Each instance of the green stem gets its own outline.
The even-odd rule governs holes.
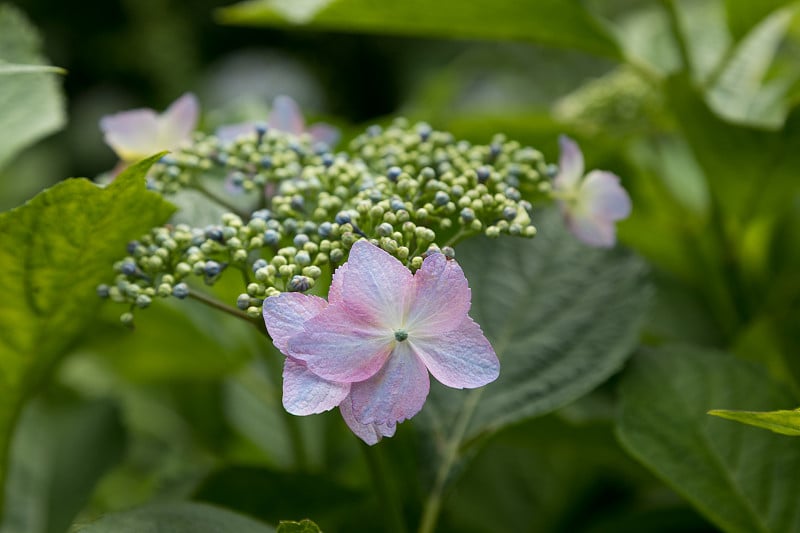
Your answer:
[[[247,322],[256,327],[261,333],[270,338],[265,326],[261,320],[252,318],[242,311],[226,304],[200,291],[190,290],[188,297],[212,308],[230,315]]]
[[[482,394],[482,388],[470,393],[462,408],[451,436],[448,440],[443,453],[443,459],[437,472],[433,487],[426,501],[422,519],[418,531],[420,533],[433,533],[435,529],[442,506],[445,488],[452,468],[459,456],[461,442],[467,430],[473,413]]]
[[[250,214],[242,211],[236,206],[207,189],[196,180],[195,179],[191,186],[193,189],[202,194],[212,201],[231,212],[237,215],[241,218],[246,221],[250,218]]]
[[[358,443],[364,454],[369,471],[383,509],[387,513],[386,516],[388,522],[389,530],[395,533],[405,533],[406,529],[398,503],[400,499],[390,482],[381,448],[376,446],[368,446],[360,442]]]

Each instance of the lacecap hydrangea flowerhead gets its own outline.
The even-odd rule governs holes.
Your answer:
[[[592,246],[601,247],[612,247],[616,240],[616,222],[628,217],[631,211],[631,199],[620,183],[620,178],[611,172],[597,170],[593,170],[584,176],[584,162],[583,155],[578,145],[570,138],[562,135],[559,140],[560,148],[559,170],[553,181],[554,195],[558,200],[568,228],[581,241]]]
[[[186,93],[176,100],[161,114],[147,108],[129,110],[102,117],[100,124],[106,142],[124,163],[130,163],[165,150],[172,150],[189,141],[197,125],[199,114],[199,104],[196,97],[190,93]]]
[[[469,316],[471,293],[465,276],[457,262],[441,253],[430,253],[414,274],[396,258],[366,240],[358,240],[351,248],[349,260],[335,271],[327,302],[320,297],[294,292],[286,292],[266,299],[262,307],[265,323],[276,347],[287,356],[284,368],[283,404],[291,414],[304,415],[323,412],[338,406],[344,419],[353,432],[368,444],[375,444],[381,437],[394,435],[396,424],[412,417],[422,409],[430,388],[429,373],[446,386],[457,388],[477,388],[493,381],[499,376],[499,360],[478,325]]]

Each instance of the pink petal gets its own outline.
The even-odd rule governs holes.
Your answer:
[[[559,163],[559,171],[554,180],[555,187],[559,190],[569,190],[575,188],[578,184],[583,175],[584,169],[584,164],[583,155],[577,143],[565,135],[559,137],[560,154]]]
[[[314,375],[303,363],[287,357],[284,365],[283,378],[283,404],[287,412],[300,416],[320,413],[331,409],[339,405],[349,393],[351,384],[328,381]]]
[[[414,293],[407,319],[407,329],[417,335],[435,335],[455,329],[463,322],[470,308],[471,294],[467,280],[461,268],[455,260],[448,260],[441,252],[429,255],[414,276]]]
[[[308,128],[308,132],[311,136],[313,141],[318,143],[322,143],[331,148],[336,145],[340,137],[340,133],[338,129],[331,125],[324,123],[317,123],[312,125]]]
[[[627,218],[632,209],[630,197],[620,183],[620,178],[612,173],[604,171],[594,170],[587,175],[579,190],[579,203],[594,217],[612,221]]]
[[[288,340],[293,336],[303,331],[303,324],[321,312],[327,307],[327,303],[323,298],[296,292],[284,292],[279,295],[270,297],[265,300],[263,306],[263,315],[265,324],[274,344],[282,353],[286,354]]]
[[[379,330],[350,314],[343,304],[331,304],[316,316],[305,322],[303,330],[288,340],[288,355],[305,362],[308,368],[320,377],[332,381],[346,382],[361,381],[373,376],[383,365],[391,352],[392,345],[395,341],[391,330]]]
[[[398,342],[384,367],[375,375],[368,380],[352,384],[351,393],[353,409],[356,420],[364,424],[392,424],[412,417],[421,410],[429,391],[430,383],[427,369],[421,360],[415,355],[408,341]]]
[[[243,135],[256,132],[256,124],[253,122],[243,122],[243,123],[221,126],[215,130],[215,135],[221,142],[226,143],[234,141],[237,138]]]
[[[104,140],[117,154],[122,160],[131,161],[153,154],[164,148],[157,145],[157,141],[159,126],[158,117],[152,109],[136,109],[102,117],[100,121],[100,126],[105,135]]]
[[[344,274],[348,268],[348,263],[345,263],[337,268],[334,272],[328,294],[328,301],[332,304],[342,301],[342,283],[344,278]]]
[[[616,241],[616,234],[615,223],[609,220],[594,218],[588,214],[583,212],[567,212],[565,216],[568,229],[581,241],[588,245],[601,248],[608,248],[613,247]]]
[[[357,421],[353,412],[352,400],[349,396],[340,403],[339,407],[342,417],[352,432],[369,445],[373,445],[380,441],[382,437],[390,437],[394,435],[396,430],[396,423],[386,424],[363,424]]]
[[[269,127],[281,131],[299,135],[304,132],[305,124],[302,113],[298,105],[291,97],[281,95],[275,98],[273,102],[273,107],[269,116],[268,123]]]
[[[352,246],[349,257],[347,270],[343,272],[340,292],[342,296],[342,302],[349,312],[359,317],[362,321],[392,330],[401,326],[413,297],[414,281],[411,272],[397,259],[391,256],[387,252],[365,240],[359,240]]]
[[[482,386],[495,380],[499,374],[499,361],[491,345],[482,332],[480,326],[468,316],[457,329],[437,336],[409,339],[414,352],[424,363],[432,375],[443,384],[455,388],[473,388]]]
[[[193,93],[185,93],[168,107],[160,118],[161,125],[160,142],[164,144],[164,149],[171,149],[190,139],[192,132],[196,129],[199,117],[199,104],[197,99]]]
[[[589,245],[597,247],[612,247],[616,240],[616,234],[615,221],[627,217],[631,210],[631,202],[627,193],[621,185],[617,176],[609,172],[599,171],[592,171],[587,175],[578,192],[577,201],[573,204],[565,204],[561,207],[565,212],[568,229],[580,240]]]

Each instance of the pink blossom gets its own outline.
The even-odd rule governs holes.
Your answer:
[[[620,183],[620,178],[611,172],[594,170],[584,176],[584,161],[582,153],[576,142],[564,135],[559,138],[560,150],[559,171],[554,180],[555,197],[558,199],[568,227],[573,234],[584,243],[597,247],[612,247],[615,242],[615,222],[628,217],[631,211],[631,199]]]
[[[267,126],[278,131],[299,135],[306,133],[310,135],[313,142],[322,143],[329,147],[334,146],[339,138],[339,131],[334,127],[325,123],[317,123],[306,127],[304,116],[298,104],[290,97],[281,95],[274,99],[272,109],[268,117]],[[255,132],[258,126],[257,122],[246,122],[217,128],[216,134],[222,141],[231,141],[241,135]]]
[[[334,273],[327,304],[322,298],[295,293],[283,293],[264,302],[265,322],[277,348],[287,355],[284,371],[284,405],[291,414],[307,414],[338,407],[350,429],[370,445],[384,437],[393,435],[397,424],[419,412],[429,392],[429,373],[445,385],[456,388],[475,388],[491,382],[499,375],[499,362],[491,346],[478,325],[468,316],[471,294],[462,270],[457,263],[441,254],[431,254],[414,275],[399,261],[378,247],[363,240],[353,244],[348,262]]]
[[[100,127],[104,134],[105,141],[125,163],[129,163],[165,150],[172,150],[189,140],[197,125],[199,113],[199,103],[192,93],[186,93],[176,100],[161,114],[157,114],[154,110],[145,108],[126,111],[102,117],[100,121]]]

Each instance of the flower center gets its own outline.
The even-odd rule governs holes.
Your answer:
[[[400,342],[404,341],[408,338],[408,334],[405,330],[401,329],[394,331],[394,336],[396,340]]]

